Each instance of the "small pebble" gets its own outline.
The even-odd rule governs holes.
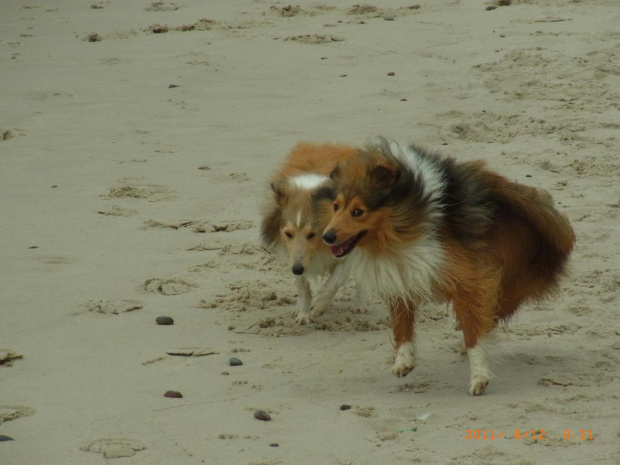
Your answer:
[[[98,42],[103,40],[103,36],[97,33],[92,33],[88,35],[84,38],[89,42]]]
[[[487,11],[491,11],[497,9],[497,6],[487,6],[486,9]]]
[[[256,410],[254,413],[254,418],[258,420],[265,421],[271,421],[271,417],[266,411],[262,410]]]
[[[395,76],[395,72],[388,72],[387,75],[390,76]]]
[[[340,410],[344,411],[346,410],[350,410],[352,408],[351,405],[344,404],[340,406]]]
[[[384,16],[384,18],[383,19],[387,21],[394,21],[395,19],[395,17],[393,16]]]
[[[13,441],[13,438],[9,437],[10,436],[0,435],[0,442],[7,441]]]
[[[243,365],[243,363],[240,359],[233,357],[232,356],[229,360],[229,365],[232,366],[239,366]]]
[[[161,316],[156,318],[156,323],[159,325],[172,325],[174,324],[174,320],[170,317],[166,316]]]
[[[279,447],[279,444],[275,443],[273,443],[269,445],[271,446],[269,447]]]
[[[175,84],[171,84],[167,87],[170,88],[177,88],[181,86]]]
[[[176,391],[166,391],[164,395],[164,397],[173,398],[183,398],[183,396],[180,392]]]

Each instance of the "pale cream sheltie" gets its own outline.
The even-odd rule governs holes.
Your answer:
[[[343,263],[333,258],[328,247],[322,241],[323,230],[331,218],[331,202],[321,199],[316,199],[315,195],[329,180],[329,174],[337,163],[348,160],[356,154],[356,149],[344,145],[299,143],[293,149],[283,165],[272,178],[271,184],[272,192],[263,210],[263,218],[261,228],[261,237],[264,244],[273,250],[287,253],[291,269],[296,278],[298,293],[298,308],[297,323],[305,324],[328,309],[335,294],[347,279],[348,274]],[[313,303],[311,289],[308,278],[329,274]]]
[[[382,296],[390,309],[396,354],[392,372],[399,377],[407,375],[415,366],[416,360],[413,340],[416,309],[422,303],[448,301],[452,303],[458,325],[463,332],[471,370],[469,392],[477,396],[484,392],[491,376],[480,342],[498,322],[511,316],[523,302],[544,297],[555,290],[575,242],[575,236],[567,218],[554,209],[551,197],[547,192],[515,183],[486,169],[481,161],[463,162],[426,151],[416,146],[406,146],[380,138],[349,160],[338,164],[331,173],[331,183],[323,186],[316,196],[332,200],[333,216],[323,233],[323,240],[330,245],[334,257],[346,257],[352,277],[368,290]]]

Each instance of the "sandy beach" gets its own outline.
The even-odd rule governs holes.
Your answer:
[[[0,6],[0,464],[131,464],[306,465],[447,464],[619,464],[620,452],[620,9],[617,0],[517,0],[500,2],[455,0],[384,1],[365,4],[297,0],[294,4],[260,0],[162,2],[106,0],[92,2],[3,0]],[[569,272],[556,299],[525,306],[508,325],[495,330],[487,345],[494,377],[483,397],[467,395],[469,368],[449,306],[430,306],[421,312],[417,329],[418,367],[402,380],[391,374],[392,343],[387,310],[379,299],[355,305],[352,284],[338,294],[331,310],[308,326],[295,325],[296,287],[288,266],[260,245],[258,229],[269,177],[297,141],[338,142],[359,147],[378,134],[467,160],[484,159],[490,168],[515,181],[548,190],[578,235]],[[256,420],[255,410],[267,411],[271,421]],[[174,325],[157,324],[161,316],[172,317]]]

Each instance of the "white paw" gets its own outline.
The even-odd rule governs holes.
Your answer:
[[[414,369],[416,365],[415,349],[412,343],[408,342],[401,345],[398,350],[396,355],[395,362],[392,368],[393,374],[398,377],[404,377]]]
[[[310,313],[306,310],[300,310],[295,318],[296,324],[301,325],[305,325],[310,323],[311,319]]]
[[[470,366],[471,374],[470,378],[469,393],[476,396],[483,394],[491,378],[491,373],[489,369],[483,349],[479,346],[477,346],[467,350]]]
[[[310,315],[312,318],[317,317],[325,313],[329,308],[329,304],[325,305],[320,303],[318,303],[314,305],[310,311]]]
[[[469,392],[471,395],[478,396],[483,394],[489,382],[489,378],[481,375],[477,375],[472,377],[469,388]]]

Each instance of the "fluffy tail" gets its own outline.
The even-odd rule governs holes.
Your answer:
[[[567,217],[554,208],[552,197],[546,191],[514,183],[506,180],[499,190],[494,191],[501,203],[526,220],[543,239],[560,255],[567,258],[576,242],[574,232]]]

